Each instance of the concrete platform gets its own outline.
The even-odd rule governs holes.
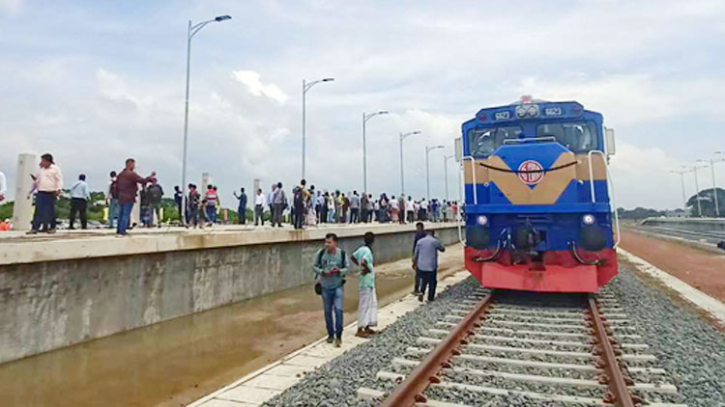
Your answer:
[[[27,235],[23,232],[0,232],[0,265],[83,259],[205,249],[317,240],[322,240],[327,233],[334,232],[341,238],[359,236],[369,229],[380,235],[414,231],[415,227],[412,223],[407,225],[370,223],[371,224],[326,224],[301,230],[294,230],[289,224],[279,229],[268,226],[219,225],[202,229],[189,229],[178,227],[151,229],[135,229],[126,237],[121,238],[116,236],[114,231],[108,229],[60,231],[52,235],[43,234]],[[427,223],[425,228],[437,230],[455,228],[457,223]]]
[[[215,227],[201,230],[136,230],[128,237],[115,237],[111,231],[70,231],[53,235],[11,235],[0,239],[0,325],[6,328],[0,330],[0,363],[157,323],[311,283],[314,279],[313,266],[317,252],[323,247],[322,241],[327,233],[334,232],[339,236],[339,246],[349,254],[360,246],[365,232],[373,230],[376,235],[375,259],[380,264],[411,257],[415,226],[394,224],[358,224],[354,225],[334,225],[298,230],[290,228]],[[447,246],[459,241],[457,224],[427,224]]]
[[[342,345],[339,349],[327,343],[323,338],[259,370],[248,375],[227,386],[212,393],[192,403],[188,407],[225,407],[258,406],[292,386],[304,378],[305,373],[313,371],[336,357],[369,340],[353,336],[357,330],[357,323],[352,323],[344,328]],[[383,329],[392,324],[400,317],[422,305],[413,295],[408,295],[399,301],[391,304],[379,310],[378,328]],[[470,275],[466,270],[457,272],[438,283],[441,290],[460,282]]]

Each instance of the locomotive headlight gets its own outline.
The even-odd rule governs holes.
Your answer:
[[[515,113],[518,118],[523,118],[526,116],[527,112],[526,106],[520,105],[515,109]]]
[[[594,216],[590,214],[587,214],[582,217],[582,222],[586,225],[593,225],[595,222],[595,218]]]
[[[488,218],[484,215],[480,215],[482,216],[478,216],[477,221],[478,224],[482,226],[486,226],[488,222]]]

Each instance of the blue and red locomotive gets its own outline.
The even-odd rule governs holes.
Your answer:
[[[544,102],[525,97],[511,105],[483,109],[462,125],[463,171],[465,175],[466,267],[485,287],[544,292],[596,292],[617,274],[616,245],[613,230],[613,219],[608,178],[608,156],[614,153],[613,131],[604,129],[602,114],[584,109],[578,102]]]

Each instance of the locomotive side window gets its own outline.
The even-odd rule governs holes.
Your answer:
[[[488,156],[492,154],[494,150],[503,144],[504,140],[509,139],[517,139],[522,132],[521,128],[517,126],[509,126],[505,127],[500,127],[485,129],[471,129],[468,133],[468,137],[470,152],[471,156]]]
[[[553,136],[560,143],[575,153],[586,152],[593,150],[601,149],[598,142],[596,123],[589,121],[554,123],[542,124],[537,127],[537,137]]]

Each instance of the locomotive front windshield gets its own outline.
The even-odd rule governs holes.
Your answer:
[[[552,138],[556,141],[575,153],[585,153],[592,150],[601,150],[596,123],[592,121],[583,121],[571,121],[543,122],[536,124],[536,134],[524,134],[526,138]],[[474,128],[469,130],[467,137],[471,155],[477,157],[486,157],[491,155],[494,151],[508,140],[519,139],[524,136],[522,126],[510,126],[512,125],[487,128]],[[530,131],[533,133],[533,126]]]
[[[509,126],[505,127],[499,127],[484,129],[471,129],[468,134],[468,138],[471,154],[474,156],[487,156],[493,153],[494,150],[503,144],[505,139],[516,139],[521,135],[522,131],[521,127],[517,126]]]
[[[561,144],[573,152],[577,153],[581,153],[599,149],[596,125],[593,121],[579,121],[575,122],[551,123],[538,124],[537,128],[537,133],[536,137],[553,137]]]

